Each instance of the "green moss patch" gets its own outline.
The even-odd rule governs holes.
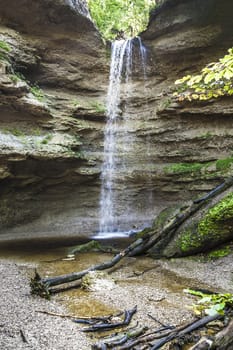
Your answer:
[[[208,254],[208,258],[212,259],[216,259],[227,256],[228,255],[231,253],[231,247],[229,246],[225,246],[225,247],[218,249],[216,249],[212,251],[209,253]]]
[[[216,163],[216,169],[217,171],[221,171],[229,169],[233,163],[233,157],[228,157],[230,158],[221,159],[217,160]]]
[[[6,42],[2,40],[0,40],[0,60],[3,61],[4,61],[8,59],[8,55],[7,55],[11,50],[11,49],[10,45]]]
[[[202,168],[208,166],[208,164],[198,163],[178,163],[170,166],[166,166],[164,169],[165,173],[184,174],[192,173],[196,173],[200,172]]]
[[[214,232],[216,236],[217,235],[223,233],[229,229],[228,222],[230,220],[232,225],[233,221],[233,193],[231,193],[217,204],[217,205],[210,209],[209,211],[204,218],[199,224],[198,227],[198,231],[200,235],[204,237],[209,234]]]
[[[223,174],[229,171],[231,168],[233,164],[233,157],[226,157],[228,158],[220,159],[216,161],[205,163],[180,163],[172,164],[168,166],[164,167],[164,170],[165,174],[184,175],[188,175],[186,174],[192,175],[207,174],[210,172],[207,168],[212,167],[216,170],[211,171],[214,174],[219,173]]]
[[[198,251],[202,250],[204,251],[210,249],[218,244],[231,239],[233,235],[232,233],[233,227],[233,192],[223,199],[216,205],[210,209],[204,217],[198,224],[194,223],[181,233],[178,241],[178,245],[182,252],[186,253]],[[216,252],[216,254],[223,254],[223,251]]]
[[[201,247],[202,245],[202,241],[200,237],[195,233],[196,229],[196,227],[189,227],[188,229],[182,232],[180,237],[178,241],[178,245],[182,252],[186,253],[184,252],[194,251]]]

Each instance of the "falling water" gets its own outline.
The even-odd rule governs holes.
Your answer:
[[[107,98],[107,121],[104,136],[104,159],[102,167],[102,174],[101,179],[102,181],[100,203],[100,214],[99,235],[110,235],[117,232],[119,234],[116,210],[118,197],[116,189],[114,189],[115,181],[118,170],[118,162],[117,145],[119,130],[119,120],[122,118],[120,109],[121,97],[121,89],[123,82],[128,87],[132,75],[133,61],[133,53],[134,39],[130,39],[126,40],[118,40],[112,43],[111,67],[110,68],[109,84]],[[145,49],[138,37],[139,46],[139,54],[142,64],[143,74],[145,74]]]
[[[84,0],[66,0],[67,4],[71,6],[71,7],[77,11],[82,15],[86,17],[87,17],[91,18],[90,17],[89,11],[86,3]]]

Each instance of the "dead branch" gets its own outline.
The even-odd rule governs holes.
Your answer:
[[[78,317],[78,316],[66,314],[61,314],[47,311],[41,310],[36,310],[36,312],[41,313],[52,316],[64,318],[72,318],[70,319],[74,318],[74,319]],[[86,317],[84,318],[88,319],[90,318]]]
[[[156,343],[153,346],[151,350],[155,350],[159,349],[165,344],[175,339],[176,338],[180,338],[189,333],[193,332],[193,331],[198,329],[213,321],[214,320],[221,319],[223,316],[219,314],[217,314],[210,316],[206,316],[199,320],[195,321],[186,327],[179,331],[177,329],[166,337],[165,337],[161,339]]]
[[[117,346],[119,346],[125,343],[130,339],[135,338],[145,333],[148,328],[146,327],[138,327],[135,329],[131,330],[127,330],[127,332],[122,333],[122,332],[112,337],[109,337],[105,339],[101,342],[97,343],[92,346],[92,350],[99,350],[103,349],[103,346],[106,346],[108,348],[113,348]]]
[[[83,332],[90,332],[103,331],[118,328],[128,325],[129,325],[130,322],[133,316],[136,312],[137,310],[137,306],[134,307],[134,308],[130,310],[126,310],[124,313],[124,319],[122,322],[114,323],[108,323],[104,322],[99,324],[95,324],[90,327],[82,329]]]
[[[119,317],[125,312],[121,312],[115,315],[112,315],[99,317],[95,317],[83,318],[85,317],[75,318],[73,321],[73,322],[83,324],[88,324],[92,325],[97,324],[110,324],[114,318]]]

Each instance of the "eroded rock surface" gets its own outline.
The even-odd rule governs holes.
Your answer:
[[[1,73],[0,82],[1,96],[1,135],[0,139],[1,149],[1,230],[8,232],[6,228],[39,219],[38,223],[28,227],[15,229],[21,237],[27,237],[32,230],[36,236],[72,232],[76,232],[76,222],[85,229],[86,216],[91,217],[91,209],[87,215],[87,207],[95,207],[98,200],[98,186],[95,184],[100,172],[100,156],[97,150],[100,146],[105,116],[100,107],[105,96],[108,73],[108,63],[105,57],[105,49],[102,41],[88,14],[88,10],[84,11],[84,2],[74,5],[64,1],[14,1],[9,8],[6,1],[0,1],[1,16],[0,41],[8,46],[1,48]],[[81,3],[83,10],[79,13]]]
[[[1,48],[0,72],[1,151],[0,155],[1,201],[0,207],[2,240],[14,236],[20,238],[35,237],[76,237],[83,234],[91,234],[98,229],[98,222],[101,164],[103,156],[103,132],[105,121],[104,105],[108,82],[109,54],[90,18],[84,2],[53,0],[28,1],[14,0],[9,8],[7,1],[0,0],[1,25],[0,30],[0,40],[9,44],[9,50]],[[127,229],[147,224],[162,209],[175,202],[192,198],[211,189],[232,173],[232,157],[233,135],[232,127],[233,107],[231,98],[225,98],[203,104],[177,103],[172,96],[175,80],[189,73],[196,73],[206,64],[223,56],[232,43],[232,1],[168,0],[151,16],[148,30],[141,35],[148,50],[146,74],[142,74],[141,68],[136,60],[133,79],[124,96],[121,107],[125,122],[123,131],[119,139],[118,151],[126,161],[119,160],[119,169],[115,186],[121,193],[118,211],[120,224]],[[128,148],[121,141],[125,139],[124,129],[128,130],[127,142]]]

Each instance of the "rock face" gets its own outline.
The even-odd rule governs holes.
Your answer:
[[[97,31],[89,17],[87,9],[85,14],[84,2],[80,2],[74,7],[72,1],[13,1],[10,8],[6,1],[0,0],[1,22],[0,36],[1,56],[0,65],[2,73],[0,77],[1,125],[1,156],[0,170],[1,182],[1,231],[8,237],[9,232],[17,232],[16,238],[32,236],[38,237],[57,236],[68,233],[73,234],[77,232],[77,226],[86,233],[87,215],[90,223],[98,202],[100,163],[100,156],[95,156],[102,141],[102,132],[105,118],[101,100],[105,97],[108,78],[108,62],[105,57],[105,48]],[[22,225],[34,221],[32,225],[22,226]],[[82,12],[78,12],[81,4]]]
[[[105,123],[104,105],[108,82],[109,60],[106,49],[88,14],[84,1],[46,0],[12,0],[10,8],[6,0],[0,0],[1,25],[0,30],[0,109],[1,113],[0,128],[0,143],[1,239],[35,237],[66,238],[67,242],[83,234],[91,234],[98,229],[98,220],[101,164],[103,156],[103,131]],[[199,71],[205,64],[221,57],[232,44],[233,31],[231,17],[233,6],[230,0],[219,1],[215,0],[168,0],[153,13],[147,31],[141,35],[148,50],[148,66],[144,78],[136,61],[133,80],[121,106],[128,132],[127,164],[121,168],[116,184],[122,195],[119,205],[119,219],[126,228],[146,224],[162,209],[172,203],[193,197],[214,187],[232,172],[233,133],[232,129],[233,109],[232,99],[225,98],[203,104],[177,103],[172,99],[172,88],[175,80],[186,74]],[[124,155],[125,149],[119,138],[119,152]]]

